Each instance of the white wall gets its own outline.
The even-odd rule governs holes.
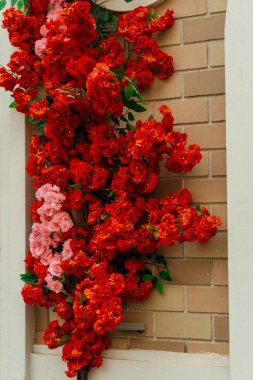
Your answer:
[[[253,169],[253,84],[253,25],[252,21],[253,9],[253,0],[229,0],[226,27],[226,83],[227,105],[227,149],[228,171],[228,215],[229,249],[230,332],[231,380],[253,380],[252,345],[253,339]]]
[[[88,380],[152,380],[156,379],[161,380],[166,380],[170,379],[179,380],[229,380],[229,363],[228,358],[220,355],[208,354],[187,354],[138,350],[109,350],[104,352],[104,364],[98,369],[94,369],[89,372]],[[60,350],[50,350],[37,344],[34,348],[34,352],[31,356],[31,380],[67,380],[67,376],[63,376],[63,372],[66,368],[64,363],[60,360]]]
[[[32,308],[26,307],[20,295],[22,284],[20,280],[20,273],[25,273],[25,266],[23,261],[26,255],[27,242],[26,235],[26,216],[29,211],[26,205],[27,196],[25,171],[26,159],[26,142],[25,120],[24,116],[8,108],[9,104],[14,100],[0,87],[0,232],[1,236],[0,269],[0,380],[29,380],[29,353],[31,349],[33,338]],[[0,61],[3,66],[8,62],[12,50],[10,46],[6,30],[0,29],[1,52]]]

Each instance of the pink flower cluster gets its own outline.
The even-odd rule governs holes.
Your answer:
[[[59,19],[62,11],[63,7],[66,4],[64,0],[50,0],[50,8],[47,14],[47,18],[46,19],[47,22],[51,21],[55,21]],[[46,35],[48,31],[44,23],[41,28],[40,31],[42,38],[36,41],[35,44],[35,53],[42,59],[45,53],[47,40]]]
[[[73,254],[70,245],[71,239],[66,240],[63,245],[62,251],[53,254],[52,248],[56,248],[62,243],[63,239],[62,234],[68,231],[73,227],[73,223],[68,213],[62,210],[62,205],[65,199],[58,186],[49,184],[45,184],[37,190],[36,195],[37,200],[45,202],[38,208],[37,212],[40,216],[41,223],[34,223],[32,227],[32,232],[29,237],[30,249],[32,256],[39,260],[43,265],[48,266],[48,273],[45,279],[47,283],[48,288],[57,293],[61,291],[63,287],[61,280],[63,272],[61,266],[61,261],[71,258]]]

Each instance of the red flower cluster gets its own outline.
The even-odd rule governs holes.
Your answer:
[[[216,232],[221,220],[210,215],[205,208],[191,207],[191,195],[186,189],[168,195],[162,200],[146,197],[155,190],[159,181],[160,163],[166,159],[166,168],[173,172],[189,172],[201,159],[200,147],[196,145],[187,146],[187,134],[174,131],[172,113],[168,106],[159,107],[163,119],[159,122],[150,117],[147,121],[135,120],[135,112],[146,111],[139,90],[153,83],[155,75],[162,80],[173,74],[173,58],[158,49],[156,42],[151,38],[152,33],[166,29],[174,23],[173,10],[155,20],[150,8],[140,7],[116,19],[111,13],[87,1],[65,2],[61,0],[31,0],[30,17],[12,7],[4,13],[3,27],[8,29],[11,43],[21,49],[13,53],[6,68],[0,68],[0,87],[13,92],[15,109],[26,114],[34,130],[26,171],[33,178],[37,199],[31,204],[32,230],[29,240],[30,250],[25,261],[28,272],[21,277],[26,283],[21,293],[26,303],[48,308],[53,307],[64,324],[53,321],[45,331],[43,341],[50,348],[63,346],[63,358],[68,364],[67,376],[72,377],[84,366],[92,367],[101,365],[101,353],[111,345],[106,332],[114,330],[123,318],[123,301],[140,301],[148,298],[153,288],[162,289],[161,279],[170,280],[166,259],[156,251],[163,245],[170,246],[187,241],[207,242]],[[128,49],[129,54],[126,58],[118,36],[133,44]],[[147,264],[158,263],[164,266],[164,270],[149,270]]]
[[[159,18],[155,19],[151,18],[153,13],[149,8],[140,6],[135,9],[119,17],[118,24],[118,28],[117,33],[122,36],[127,42],[131,43],[136,42],[139,37],[144,36],[151,36],[153,32],[162,31],[166,29],[174,24],[174,16],[173,18],[174,11],[167,10],[165,14]]]
[[[126,68],[126,73],[129,78],[135,78],[139,87],[143,88],[153,83],[154,79],[154,75],[161,79],[165,79],[172,75],[174,71],[173,62],[173,58],[165,53],[158,49],[156,41],[144,35],[138,38],[135,46],[133,50],[136,55],[136,59],[132,59],[128,61]]]

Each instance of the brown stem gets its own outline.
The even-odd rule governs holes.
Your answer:
[[[77,376],[77,380],[87,380],[88,378],[88,367],[86,366],[84,367],[80,370],[78,371]]]

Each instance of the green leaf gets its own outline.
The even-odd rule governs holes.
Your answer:
[[[44,135],[44,129],[47,123],[46,121],[41,121],[35,126],[35,130],[33,134],[33,135],[40,136]]]
[[[102,215],[100,219],[103,220],[105,220],[109,215],[110,214],[105,214],[103,215]]]
[[[17,0],[11,0],[11,6],[15,6],[15,5],[17,2]]]
[[[153,114],[151,114],[148,119],[148,121],[153,120],[154,120],[154,118]]]
[[[6,4],[6,0],[0,0],[0,11],[5,8]]]
[[[154,9],[151,9],[148,15],[148,18],[152,19],[154,15],[155,11]]]
[[[122,98],[125,105],[125,106],[134,111],[140,113],[138,112],[142,112],[146,111],[146,108],[139,104],[133,99],[129,100],[126,96],[124,92],[122,90]]]
[[[167,269],[166,271],[162,271],[159,273],[159,277],[164,280],[167,281],[172,281],[171,274],[169,270]]]
[[[61,294],[62,293],[68,296],[69,296],[69,293],[67,291],[63,290],[61,290]]]
[[[129,99],[133,96],[133,90],[132,86],[129,85],[126,89],[125,92],[126,97]]]
[[[153,227],[149,226],[147,226],[147,229],[148,231],[156,233],[157,231],[157,229]]]
[[[46,98],[47,101],[49,106],[51,106],[53,104],[54,100],[53,98],[47,95]]]
[[[155,261],[158,263],[162,263],[164,259],[164,255],[156,255],[155,257]]]
[[[197,206],[195,207],[198,213],[198,216],[202,215],[201,208],[202,207],[198,204],[199,205],[195,205]]]
[[[17,7],[20,11],[23,7],[24,9],[24,1],[22,0],[18,0],[17,5]]]
[[[119,119],[118,118],[114,118],[111,114],[111,119],[118,127],[119,125]]]
[[[128,114],[128,118],[130,121],[134,121],[135,120],[134,116],[132,112],[128,112],[127,116]]]
[[[80,184],[76,184],[78,183],[71,185],[68,186],[74,189],[75,191],[81,189],[82,187],[82,185]]]
[[[33,273],[25,273],[20,275],[20,279],[27,284],[36,284],[38,283],[38,279],[36,275]]]
[[[163,284],[161,282],[157,281],[155,287],[160,294],[163,294]]]
[[[114,194],[114,190],[111,189],[109,192],[108,197],[114,197],[115,193]]]
[[[155,261],[159,264],[163,264],[164,268],[167,269],[167,262],[164,257],[163,255],[156,255],[155,257]]]
[[[132,86],[134,91],[134,95],[137,96],[138,99],[144,104],[145,104],[145,101],[136,87],[132,84],[130,85]]]
[[[92,3],[93,6],[91,8],[91,13],[93,16],[97,16],[100,12],[100,7],[93,4]]]
[[[115,16],[112,16],[111,21],[113,24],[117,24],[118,20]]]
[[[128,3],[134,0],[123,0]]]
[[[128,122],[127,118],[123,115],[121,115],[120,117],[120,121],[121,120],[125,122]]]
[[[86,298],[85,298],[84,294],[81,294],[81,300],[79,301],[79,305],[83,304],[83,302],[84,302]]]
[[[43,289],[43,293],[45,294],[49,294],[50,293],[50,289],[46,286],[44,286]]]
[[[155,277],[152,275],[148,274],[144,274],[142,277],[143,282],[144,281],[148,281],[147,280],[153,281]]]
[[[73,304],[73,298],[71,295],[66,298],[66,302],[70,304]]]
[[[9,106],[9,108],[16,108],[17,104],[14,100]]]
[[[146,268],[142,271],[142,275],[148,275],[146,274],[152,275],[152,271],[150,269]]]
[[[130,123],[126,123],[128,124],[126,125],[128,130],[131,130],[136,131],[136,129],[134,125]]]

